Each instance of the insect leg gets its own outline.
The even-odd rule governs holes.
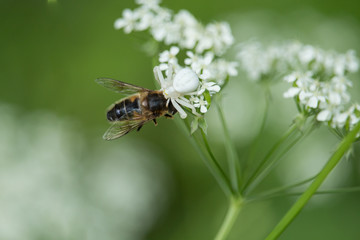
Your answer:
[[[143,124],[141,124],[137,129],[137,131],[141,131],[139,130],[142,128]]]
[[[163,115],[167,118],[171,119],[175,118],[173,116],[169,114],[167,114]]]
[[[153,119],[153,121],[155,125],[156,126],[157,126],[157,122],[156,119]]]

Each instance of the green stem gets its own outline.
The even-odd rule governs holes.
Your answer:
[[[281,187],[276,188],[265,192],[259,195],[252,197],[247,198],[246,201],[247,203],[250,202],[258,201],[271,198],[280,194],[280,193],[285,191],[291,189],[298,187],[307,183],[315,179],[316,175],[312,177],[311,177],[299,182],[289,185]]]
[[[356,136],[360,129],[360,121],[355,127],[342,141],[336,151],[329,160],[306,191],[299,198],[292,207],[281,220],[278,224],[268,236],[266,239],[268,240],[277,239],[281,234],[289,225],[299,213],[310,199],[326,178],[332,170],[338,163],[349,149],[356,138]]]
[[[256,137],[251,146],[251,148],[249,152],[249,156],[246,162],[248,163],[252,163],[254,158],[257,151],[258,145],[260,141],[261,137],[262,138],[266,123],[267,118],[269,111],[270,94],[268,88],[266,88],[265,93],[265,106],[264,113],[260,129]],[[246,172],[246,168],[242,171]],[[249,164],[245,165],[248,166],[248,165]]]
[[[216,103],[217,109],[219,113],[220,120],[222,125],[225,137],[225,148],[227,156],[231,182],[232,183],[232,187],[235,193],[240,194],[239,187],[239,182],[241,178],[240,165],[239,158],[235,147],[232,140],[225,120],[223,111],[221,107],[217,101]]]
[[[200,129],[204,144],[211,161],[209,161],[216,173],[216,175],[220,176],[220,180],[224,181],[225,182],[221,184],[226,184],[226,185],[229,190],[231,194],[229,195],[235,195],[235,193],[231,187],[231,184],[225,173],[221,167],[219,163],[212,152],[206,136],[206,135],[202,129]],[[228,193],[227,195],[229,196]]]
[[[205,140],[204,140],[207,144],[206,151],[199,140],[196,136],[189,136],[188,134],[190,131],[190,127],[187,121],[185,121],[177,119],[176,122],[183,130],[186,134],[187,139],[188,139],[196,151],[197,151],[204,163],[206,165],[210,172],[218,183],[220,187],[227,197],[229,198],[233,195],[232,192],[231,185],[229,180],[220,166],[209,148],[206,137],[205,135]]]
[[[307,131],[307,134],[303,134],[299,136],[294,140],[279,154],[277,158],[270,162],[258,175],[256,179],[248,186],[247,190],[243,192],[243,193],[247,195],[258,186],[273,169],[274,169],[285,154],[302,139],[310,133],[312,131]],[[313,129],[312,127],[311,130]]]
[[[284,143],[291,134],[297,129],[297,125],[296,124],[292,124],[291,126],[285,133],[278,141],[270,150],[265,157],[260,163],[256,169],[249,178],[247,182],[244,185],[242,192],[246,192],[246,191],[249,186],[254,180],[261,172],[261,171],[268,161],[276,151],[282,143]]]
[[[290,192],[288,193],[282,193],[274,194],[254,199],[246,200],[245,203],[250,203],[262,200],[268,200],[274,198],[282,197],[286,197],[299,196],[303,194],[303,192]],[[313,194],[316,195],[335,194],[344,193],[349,193],[358,192],[360,191],[360,187],[350,187],[348,188],[336,189],[321,191],[317,191]]]
[[[241,197],[236,198],[232,197],[230,203],[229,208],[227,212],[224,220],[215,238],[215,240],[225,240],[229,234],[235,222],[242,207],[243,203],[243,201]]]

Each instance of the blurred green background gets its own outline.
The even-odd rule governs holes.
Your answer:
[[[136,7],[132,0],[95,1],[0,1],[1,30],[0,47],[1,84],[0,94],[0,239],[211,239],[217,231],[227,208],[227,202],[223,194],[182,131],[170,120],[160,119],[157,127],[150,123],[142,129],[116,141],[104,142],[101,137],[108,126],[105,116],[105,108],[121,97],[97,85],[93,80],[99,77],[109,77],[153,89],[152,60],[141,50],[143,41],[113,29],[113,21],[121,15],[122,9]],[[360,53],[360,7],[356,1],[287,1],[283,0],[269,1],[198,0],[166,1],[162,5],[174,10],[187,9],[204,23],[219,20],[229,20],[237,42],[255,39],[268,44],[274,41],[294,40],[341,52],[351,48]],[[280,238],[284,239],[360,239],[360,193],[326,196],[316,196]],[[264,98],[259,95],[260,87],[250,82],[240,73],[239,77],[232,79],[225,91],[224,109],[240,156],[245,158],[261,122]],[[316,173],[334,150],[338,140],[323,127],[305,141],[301,142],[266,180],[259,190],[299,181]],[[248,205],[241,213],[229,239],[263,239],[291,205],[296,198],[281,198]],[[271,104],[269,122],[260,143],[260,156],[286,130],[296,113],[293,102],[281,98],[286,85],[278,84],[273,87],[273,100]],[[357,145],[354,158],[341,162],[324,186],[330,188],[360,185],[359,149]],[[217,156],[222,159],[224,151],[216,113],[212,108],[208,115],[210,141]],[[353,98],[360,100],[359,74],[350,77],[354,81]]]

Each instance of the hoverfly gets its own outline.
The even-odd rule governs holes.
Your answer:
[[[106,140],[112,140],[123,136],[131,131],[137,129],[138,132],[145,123],[152,120],[157,126],[156,118],[163,116],[169,118],[173,118],[173,115],[177,113],[177,111],[174,107],[171,102],[166,99],[162,91],[157,91],[151,90],[116,80],[107,78],[100,78],[95,81],[101,85],[111,90],[128,96],[112,104],[107,112],[107,118],[112,124],[102,137]]]

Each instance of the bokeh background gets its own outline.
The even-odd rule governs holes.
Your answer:
[[[119,239],[123,240],[148,239],[211,239],[220,225],[227,207],[227,202],[221,191],[184,134],[172,120],[160,119],[157,127],[150,123],[137,132],[115,141],[105,142],[101,137],[108,126],[105,116],[105,108],[121,97],[97,85],[94,81],[97,77],[110,77],[153,89],[152,60],[142,50],[142,40],[113,29],[113,21],[121,16],[123,8],[135,8],[133,0],[92,1],[0,1],[0,67],[1,71],[0,100],[0,239]],[[164,0],[162,5],[174,10],[187,9],[204,23],[216,20],[229,20],[237,42],[255,39],[267,44],[287,40],[296,40],[324,48],[343,52],[350,48],[360,53],[360,6],[356,1],[346,0],[340,1],[306,0],[300,1],[188,0],[176,1]],[[360,239],[360,193],[321,196],[316,195],[279,239]],[[240,73],[239,77],[232,79],[224,94],[224,110],[240,157],[245,158],[259,128],[264,107],[264,99],[260,87],[250,82]],[[260,187],[258,191],[299,181],[316,173],[331,154],[339,140],[323,127],[292,150]],[[296,199],[289,197],[264,201],[248,205],[241,213],[229,239],[263,239]],[[260,142],[259,155],[265,152],[287,128],[296,114],[296,109],[292,102],[281,97],[286,86],[280,82],[272,87],[273,96],[268,124]],[[324,189],[360,185],[359,145],[355,147],[355,157],[342,161],[325,183]],[[220,159],[224,156],[223,140],[216,113],[212,108],[207,117],[209,124],[208,136],[215,153]],[[352,94],[354,100],[360,100],[360,75],[350,76],[354,83]]]

